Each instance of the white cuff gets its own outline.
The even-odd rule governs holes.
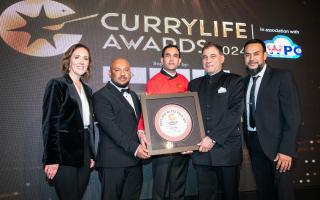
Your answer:
[[[138,150],[140,146],[141,145],[139,145],[136,150],[134,154],[135,157],[137,157]]]

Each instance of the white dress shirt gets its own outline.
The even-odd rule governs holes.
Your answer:
[[[249,121],[250,99],[250,94],[253,82],[253,80],[251,76],[248,86],[248,88],[246,94],[246,109],[247,123],[248,131],[256,131],[256,127],[250,127]],[[258,93],[260,86],[262,80],[267,66],[266,63],[263,68],[255,77],[257,77],[255,91],[254,90],[255,98],[255,106],[256,104]]]
[[[80,90],[75,86],[81,101],[82,113],[82,118],[84,126],[84,128],[87,128],[90,124],[90,112],[89,105],[84,89],[82,85],[82,90]]]
[[[133,100],[131,94],[127,92],[123,92],[123,95],[124,97],[128,102],[134,110],[136,116],[136,113]],[[122,88],[121,88],[116,85],[111,81],[109,82],[116,87],[119,91],[120,93],[122,89],[128,89],[128,87]]]

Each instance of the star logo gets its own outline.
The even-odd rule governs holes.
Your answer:
[[[82,36],[81,34],[77,34],[63,33],[62,30],[65,24],[86,19],[92,18],[97,16],[97,14],[61,22],[65,17],[76,13],[73,10],[65,5],[55,1],[49,0],[26,0],[15,3],[4,10],[0,17],[0,24],[2,24],[0,31],[0,35],[7,45],[19,52],[27,55],[41,57],[48,57],[58,55],[63,53],[73,44],[77,43],[81,40]]]

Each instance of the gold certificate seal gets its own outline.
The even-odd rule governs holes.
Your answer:
[[[192,122],[191,117],[189,113],[186,109],[181,106],[174,104],[168,104],[163,107],[156,112],[155,118],[154,123],[155,121],[155,127],[158,134],[164,139],[168,141],[175,142],[180,141],[186,138],[190,133],[192,129]]]

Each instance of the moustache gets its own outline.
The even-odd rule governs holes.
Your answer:
[[[248,65],[249,64],[250,65],[254,64],[258,64],[258,62],[253,61],[249,61]]]

